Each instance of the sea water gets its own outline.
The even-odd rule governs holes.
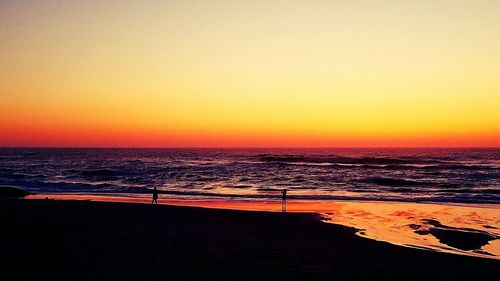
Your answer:
[[[289,200],[350,200],[418,202],[439,202],[485,204],[500,204],[500,149],[443,149],[439,148],[423,149],[370,149],[366,148],[294,149],[160,149],[54,148],[2,148],[0,152],[0,185],[16,186],[38,194],[84,194],[130,196],[146,196],[154,186],[161,192],[162,198],[177,199],[271,200],[278,199],[281,190],[287,187]]]

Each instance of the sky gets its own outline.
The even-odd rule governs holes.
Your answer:
[[[500,1],[474,0],[371,1],[299,0],[111,1],[0,0],[0,146],[87,147],[500,147]]]

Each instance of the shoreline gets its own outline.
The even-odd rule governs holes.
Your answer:
[[[487,278],[497,276],[500,272],[500,261],[407,248],[356,236],[354,228],[320,222],[317,215],[304,213],[290,213],[285,216],[272,212],[229,210],[164,205],[152,206],[144,204],[66,200],[18,200],[0,200],[1,215],[7,227],[0,234],[3,241],[7,241],[1,261],[8,274],[13,274],[21,280],[159,280],[286,280],[305,279],[309,280],[382,278],[389,279],[454,279]]]
[[[77,198],[86,198],[84,200],[101,200],[98,202],[122,202],[151,203],[151,193],[125,193],[125,195],[121,195],[120,193],[84,193],[80,192],[70,193],[59,193],[33,193],[24,197],[27,199],[45,199],[45,197],[62,199],[63,200],[74,198],[76,200],[80,200]],[[469,207],[480,208],[496,208],[500,209],[500,203],[469,203],[459,202],[437,201],[412,201],[390,200],[366,200],[347,198],[345,199],[287,199],[292,202],[346,202],[367,203],[404,204],[408,203],[413,204],[427,204],[449,206]],[[161,195],[168,195],[160,191],[159,194],[161,202],[187,202],[191,201],[196,202],[248,202],[246,203],[258,202],[279,203],[281,199],[257,198],[248,198],[242,197],[237,199],[229,197],[230,199],[225,200],[217,197],[213,198],[207,197],[206,199],[180,198],[170,197],[166,198]]]
[[[288,212],[307,212],[319,214],[323,222],[336,224],[357,229],[356,235],[373,240],[388,242],[398,246],[492,259],[500,259],[500,206],[484,205],[479,206],[448,204],[412,203],[388,201],[293,201],[288,202]],[[276,212],[281,212],[280,201],[205,200],[180,200],[164,199],[160,198],[159,203],[165,205],[188,206],[227,210],[238,210]],[[118,202],[150,204],[150,198],[89,195],[77,195],[60,194],[49,197],[54,199],[71,200],[88,200],[102,202]],[[27,198],[44,199],[44,195],[32,195]]]

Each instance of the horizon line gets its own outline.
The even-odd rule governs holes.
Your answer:
[[[500,146],[230,146],[226,147],[220,146],[221,147],[213,146],[0,146],[0,149],[500,149]]]

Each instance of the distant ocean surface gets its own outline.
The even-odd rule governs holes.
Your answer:
[[[162,198],[181,199],[219,199],[262,200],[278,199],[281,189],[287,187],[290,200],[376,200],[418,202],[488,203],[500,204],[500,149],[20,149],[2,148],[0,152],[0,185],[16,186],[40,194],[89,194],[94,195],[147,196],[154,186],[162,192]]]

